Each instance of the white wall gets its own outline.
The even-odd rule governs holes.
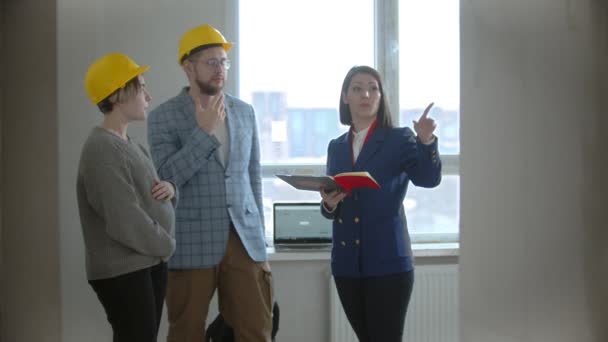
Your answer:
[[[524,1],[484,0],[462,0],[461,5],[462,40],[461,65],[461,297],[461,341],[473,342],[607,341],[597,323],[602,315],[600,298],[606,304],[606,210],[598,205],[606,202],[606,155],[607,141],[599,135],[605,123],[606,94],[606,22],[608,18],[605,2],[590,0],[564,1],[546,0]]]

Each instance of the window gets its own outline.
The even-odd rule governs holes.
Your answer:
[[[399,85],[400,123],[411,125],[412,119],[419,115],[429,102],[435,102],[434,108],[431,113],[438,123],[436,134],[440,139],[440,153],[445,154],[459,154],[459,0],[400,0],[399,5],[399,40],[400,44],[399,65]]]
[[[459,0],[400,0],[398,13],[399,31],[399,122],[403,125],[412,125],[412,120],[417,119],[428,103],[435,102],[430,114],[438,124],[435,135],[439,138],[439,148],[444,166],[444,175],[440,186],[431,190],[409,187],[405,202],[408,222],[414,241],[457,240],[459,216],[459,180],[456,163],[459,152],[459,124],[460,120],[459,85]]]
[[[395,121],[411,127],[411,122],[431,100],[437,103],[432,114],[439,126],[438,133],[444,164],[444,178],[440,187],[429,190],[410,186],[404,203],[408,217],[408,223],[413,241],[455,240],[458,230],[458,197],[459,187],[458,166],[459,80],[458,2],[454,0],[382,1],[383,9],[373,0],[305,0],[295,1],[267,0],[243,0],[238,3],[239,51],[239,97],[255,106],[257,116],[263,167],[264,206],[267,225],[267,238],[272,239],[272,201],[321,201],[316,192],[298,191],[273,176],[277,173],[324,173],[328,142],[349,129],[339,123],[338,108],[341,83],[347,71],[354,65],[371,65],[383,72],[389,97],[393,99]],[[399,51],[391,54],[379,44],[398,34],[401,38]],[[400,68],[398,75],[386,72],[392,64]],[[386,23],[402,21],[399,29]],[[276,13],[271,20],[259,20],[268,17],[268,13]],[[426,53],[441,55],[425,58]],[[401,91],[393,93],[392,84]],[[398,13],[392,9],[399,5]],[[386,20],[391,15],[395,20]]]

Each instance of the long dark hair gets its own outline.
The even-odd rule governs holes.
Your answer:
[[[374,68],[367,66],[353,66],[348,72],[344,79],[341,91],[339,108],[340,118],[340,122],[345,125],[352,126],[352,115],[348,104],[344,103],[343,98],[347,92],[353,77],[357,74],[368,74],[375,78],[379,86],[381,97],[377,115],[377,126],[388,128],[393,127],[392,120],[387,98],[384,92],[383,82],[379,73]]]

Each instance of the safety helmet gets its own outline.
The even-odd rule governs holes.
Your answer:
[[[205,45],[216,44],[221,44],[225,51],[228,52],[233,45],[233,43],[227,41],[221,33],[216,29],[208,24],[204,24],[187,31],[182,37],[179,44],[178,61],[180,65],[185,57],[193,50],[198,47]]]
[[[85,77],[85,87],[88,95],[93,104],[96,105],[117,90],[125,86],[128,81],[148,70],[149,66],[140,66],[126,55],[119,53],[110,53],[101,57],[90,66]]]

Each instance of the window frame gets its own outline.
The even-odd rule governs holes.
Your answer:
[[[374,0],[374,24],[375,28],[374,37],[375,51],[374,56],[375,67],[383,78],[386,87],[393,95],[388,98],[393,122],[400,126],[399,79],[399,0]],[[261,168],[263,179],[274,178],[274,174],[289,174],[298,173],[325,174],[325,164],[303,164],[291,163],[287,164],[275,163],[262,163]],[[411,243],[448,243],[459,242],[459,233],[410,233]],[[442,174],[446,176],[460,176],[460,154],[442,154]],[[239,26],[239,0],[229,0],[226,4],[227,13],[226,24],[236,34],[232,35],[238,39]],[[235,82],[227,89],[238,96],[240,83],[239,76],[239,66],[240,52],[236,43],[235,56],[232,69],[232,76]]]

